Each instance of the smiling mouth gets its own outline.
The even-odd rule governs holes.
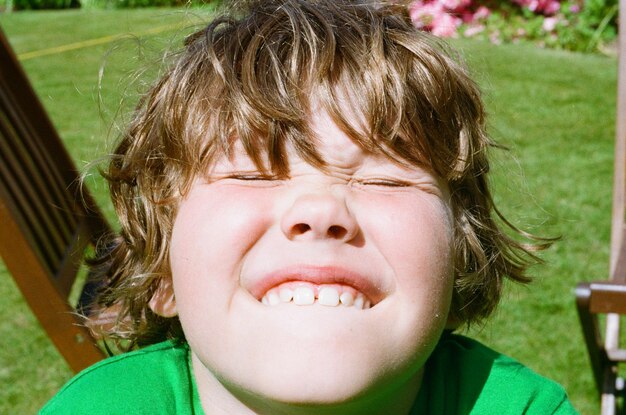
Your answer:
[[[329,307],[348,307],[362,310],[371,308],[372,303],[364,294],[349,286],[338,284],[316,284],[300,281],[291,281],[279,285],[267,291],[261,299],[262,303],[268,306],[276,306],[289,303],[301,306],[308,306],[316,304]]]
[[[258,302],[270,307],[274,307],[291,304],[298,306],[314,306],[318,305],[331,308],[343,309],[365,310],[373,308],[388,295],[387,291],[379,278],[350,269],[342,266],[297,264],[274,270],[253,281],[247,285],[247,289]]]

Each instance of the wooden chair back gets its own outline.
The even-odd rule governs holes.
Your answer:
[[[626,17],[626,0],[620,0],[618,84],[613,197],[610,269],[609,279],[605,281],[579,284],[576,289],[577,304],[579,315],[596,385],[601,397],[601,415],[612,415],[619,412],[626,413],[625,380],[620,374],[618,366],[626,361],[626,349],[620,345],[620,316],[626,315],[626,132]],[[603,331],[598,321],[598,314],[606,314],[606,322]]]
[[[68,297],[73,286],[87,246],[94,245],[109,230],[109,226],[80,180],[79,174],[16,58],[4,34],[0,31],[0,254],[26,301],[54,344],[74,371],[78,371],[102,359],[104,355],[87,329],[83,327],[82,319],[68,302]]]

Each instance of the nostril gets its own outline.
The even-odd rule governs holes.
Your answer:
[[[329,227],[327,232],[328,236],[332,238],[341,239],[345,236],[347,232],[346,228],[336,225],[334,225]]]
[[[312,229],[311,228],[308,224],[304,223],[299,223],[293,226],[294,233],[300,235],[305,233]]]

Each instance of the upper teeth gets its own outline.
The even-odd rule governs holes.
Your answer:
[[[263,296],[261,300],[263,304],[273,306],[283,303],[288,303],[292,302],[297,305],[311,305],[317,302],[321,305],[335,307],[340,305],[348,307],[352,306],[359,309],[366,309],[371,307],[371,303],[363,294],[358,292],[352,288],[333,285],[324,285],[316,286],[306,283],[296,283],[290,282],[271,289]]]

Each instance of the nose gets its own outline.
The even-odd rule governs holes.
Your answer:
[[[290,241],[304,240],[329,239],[347,242],[355,238],[358,233],[358,223],[348,208],[345,199],[330,193],[303,194],[297,198],[285,213],[281,221],[281,229]]]

